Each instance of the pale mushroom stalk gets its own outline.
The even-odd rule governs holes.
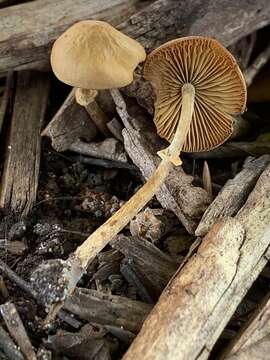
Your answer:
[[[179,157],[180,153],[181,152],[189,130],[192,119],[193,112],[194,108],[195,94],[195,87],[191,84],[187,83],[182,86],[182,108],[179,122],[172,142],[167,148],[162,150],[157,153],[163,159],[168,158],[174,165],[178,166],[182,163]]]
[[[92,89],[89,89],[77,88],[75,92],[75,97],[78,104],[84,107],[94,123],[101,133],[106,137],[111,136],[111,134],[106,124],[110,121],[110,120],[98,104],[95,99],[97,95],[97,91]]]

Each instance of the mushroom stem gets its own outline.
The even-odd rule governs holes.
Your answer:
[[[179,157],[181,152],[189,130],[192,118],[194,107],[195,93],[195,89],[193,85],[189,83],[185,83],[182,88],[182,106],[180,118],[173,140],[167,148],[162,150],[157,153],[162,159],[166,159],[171,162],[175,165],[178,166],[182,164],[182,162]]]
[[[79,261],[82,268],[86,269],[89,264],[93,259],[109,242],[112,238],[118,234],[130,221],[147,203],[155,194],[166,178],[172,166],[171,162],[166,159],[161,161],[157,169],[149,179],[129,201],[127,202],[109,219],[93,233],[88,237],[82,245],[78,247],[74,254]]]

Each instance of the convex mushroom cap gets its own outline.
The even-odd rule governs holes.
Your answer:
[[[152,83],[156,92],[155,115],[154,119],[159,135],[171,143],[180,118],[182,102],[182,94],[181,90],[184,84],[191,83],[195,89],[195,95],[194,110],[189,130],[182,151],[191,152],[207,151],[220,145],[233,133],[233,120],[232,115],[241,113],[245,110],[246,102],[246,88],[245,81],[234,57],[215,39],[194,36],[177,39],[164,44],[148,55],[144,68],[144,77]]]
[[[108,89],[122,87],[130,84],[133,80],[133,73],[135,69],[140,62],[144,61],[146,56],[144,48],[136,41],[117,30],[106,22],[89,20],[76,23],[63,33],[54,43],[51,54],[51,64],[54,72],[58,79],[65,83],[78,88],[99,90],[100,89]]]

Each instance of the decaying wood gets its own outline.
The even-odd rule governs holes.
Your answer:
[[[266,337],[242,350],[240,350],[236,353],[226,358],[226,360],[250,360],[254,359],[259,360],[267,360],[269,359],[270,347],[270,340],[269,336],[266,336]]]
[[[130,230],[131,234],[145,240],[149,240],[153,242],[153,243],[157,242],[173,228],[173,226],[177,224],[177,220],[172,213],[164,209],[155,209],[147,208],[138,214],[135,218],[131,220],[130,225]]]
[[[3,352],[8,360],[24,360],[24,357],[18,348],[10,337],[8,333],[4,330],[2,326],[0,324],[0,342],[1,352]]]
[[[88,143],[80,140],[77,140],[69,146],[69,150],[73,151],[77,153],[89,156],[98,158],[111,160],[115,161],[128,162],[127,156],[124,149],[123,144],[114,138],[108,138],[101,142],[97,143],[92,142]]]
[[[270,329],[269,325],[270,317],[270,292],[263,300],[258,307],[246,325],[240,330],[235,338],[234,338],[225,351],[221,359],[226,359],[231,358],[231,356],[239,352],[249,348],[251,346],[260,341],[265,337],[270,335]],[[269,355],[269,353],[266,354]]]
[[[156,153],[161,147],[153,125],[147,118],[139,113],[139,108],[135,108],[136,117],[130,116],[126,109],[126,105],[122,97],[118,91],[114,91],[114,100],[117,106],[117,110],[122,120],[125,127],[123,133],[125,149],[135,165],[140,169],[145,179],[148,179],[157,167],[160,161]],[[163,208],[170,210],[176,215],[190,233],[194,232],[197,223],[210,200],[208,195],[203,189],[192,185],[193,178],[185,174],[181,167],[175,167],[169,174],[165,181],[156,195]],[[131,110],[131,106],[129,106],[129,111]]]
[[[130,163],[119,161],[113,161],[111,160],[94,158],[86,156],[80,155],[69,155],[69,158],[75,161],[75,162],[79,162],[90,165],[103,167],[108,169],[119,168],[128,169],[134,172],[138,172],[136,166]]]
[[[246,82],[247,86],[250,86],[253,81],[253,80],[255,77],[267,62],[269,61],[270,57],[270,46],[267,46],[265,50],[258,55],[258,56],[249,67],[245,70],[244,75]]]
[[[111,135],[109,130],[106,124],[110,121],[110,120],[104,112],[100,107],[96,100],[92,101],[92,102],[85,106],[85,108],[88,113],[98,129],[105,137],[107,137]]]
[[[36,360],[37,358],[33,349],[30,341],[23,324],[15,306],[13,303],[4,303],[0,308],[1,314],[9,331],[11,335],[14,339],[27,360]]]
[[[111,352],[109,340],[105,338],[107,332],[105,328],[98,326],[94,326],[90,324],[86,324],[81,328],[79,332],[70,332],[63,330],[58,330],[56,334],[49,336],[46,346],[57,354],[67,355],[68,357],[80,359],[85,360],[111,360],[110,352]]]
[[[110,131],[114,136],[116,139],[122,142],[124,142],[122,134],[123,127],[118,120],[115,117],[107,123],[107,126]]]
[[[9,72],[7,75],[4,93],[1,99],[0,106],[0,134],[4,121],[5,117],[7,114],[8,109],[11,104],[13,95],[14,80],[14,76],[12,72]]]
[[[51,139],[53,148],[57,151],[64,151],[68,150],[71,144],[78,139],[83,139],[89,142],[94,139],[97,133],[97,129],[89,117],[88,113],[86,112],[85,108],[76,103],[74,96],[75,90],[72,90],[71,92],[45,129],[44,129],[41,136],[47,136]]]
[[[217,38],[227,46],[232,44],[241,38],[262,27],[269,23],[270,7],[268,0],[260,0],[253,2],[226,0],[211,1],[197,0],[192,2],[188,1],[168,0],[157,0],[145,9],[132,17],[118,28],[138,40],[149,50],[158,46],[162,43],[176,37],[192,35],[203,35]],[[121,20],[119,14],[126,15],[133,12],[136,7],[136,1],[114,0],[109,2],[97,0],[92,1],[90,7],[88,1],[84,0],[77,1],[69,0],[54,1],[50,0],[38,0],[31,3],[14,6],[0,10],[0,18],[5,19],[0,26],[1,41],[0,52],[1,56],[0,71],[6,71],[13,68],[17,69],[23,66],[29,68],[35,66],[36,62],[43,60],[48,62],[48,52],[52,43],[62,31],[78,20],[99,18],[117,25]],[[241,18],[246,20],[239,22]],[[31,16],[34,12],[36,17]]]
[[[249,196],[245,204],[234,218],[227,218],[214,226],[203,240],[198,250],[168,285],[157,304],[145,322],[139,334],[124,357],[125,360],[137,358],[152,359],[155,353],[155,360],[207,359],[212,348],[239,304],[269,259],[268,248],[270,244],[270,166],[268,166],[259,179],[254,189]]]
[[[270,144],[267,142],[261,142],[257,141],[249,142],[233,142],[229,142],[219,147],[208,152],[193,153],[192,155],[187,155],[195,159],[208,159],[239,158],[243,158],[249,156],[260,156],[264,154],[270,154]]]
[[[241,39],[232,45],[228,47],[228,50],[233,54],[237,61],[241,69],[244,70],[248,67],[252,53],[253,52],[257,37],[257,32],[255,31],[249,35]]]
[[[217,196],[205,212],[195,232],[196,236],[204,236],[216,222],[225,217],[230,216],[234,216],[244,203],[259,177],[270,162],[270,155],[264,155],[257,159],[251,158],[247,158],[243,166],[243,169],[232,179],[228,180]]]
[[[50,48],[54,40],[71,25],[80,20],[91,19],[101,19],[109,22],[115,25],[122,21],[127,16],[135,12],[137,8],[138,0],[112,0],[109,2],[105,0],[92,0],[90,4],[88,0],[60,0],[56,1],[52,0],[37,0],[25,4],[17,5],[6,8],[0,10],[0,73],[13,69],[20,70],[37,66],[41,67],[41,63],[48,65]]]
[[[121,327],[132,332],[138,332],[145,318],[151,309],[150,305],[144,303],[113,295],[103,294],[94,290],[77,288],[72,296],[68,298],[64,305],[65,309],[75,314],[80,318],[88,321],[106,325],[111,325]]]
[[[49,80],[47,74],[42,74],[32,71],[18,73],[11,125],[10,134],[7,144],[7,152],[4,165],[4,170],[2,180],[2,185],[0,197],[0,206],[5,209],[9,208],[13,211],[26,215],[29,211],[35,201],[38,183],[40,156],[40,131],[45,114],[49,90]]]
[[[142,285],[150,296],[149,298],[156,299],[160,294],[176,270],[178,265],[168,256],[161,252],[158,248],[148,241],[134,237],[128,237],[120,234],[111,241],[111,246],[125,255],[128,264],[130,264],[131,270],[133,269],[135,273],[139,272],[139,279]]]

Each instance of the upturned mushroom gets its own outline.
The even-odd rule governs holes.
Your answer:
[[[93,20],[85,20],[75,24],[65,31],[55,42],[52,48],[51,57],[51,63],[52,69],[58,79],[67,84],[77,88],[75,94],[76,100],[80,105],[85,106],[90,115],[97,126],[105,135],[110,134],[106,126],[107,118],[95,101],[97,90],[117,88],[123,87],[129,84],[133,81],[133,74],[135,69],[139,63],[145,60],[146,54],[144,48],[136,41],[122,33],[106,22]]]
[[[232,114],[244,111],[246,102],[246,87],[240,70],[232,55],[215,40],[201,37],[190,37],[172,41],[153,51],[147,58],[144,69],[144,76],[153,83],[157,98],[155,106],[155,123],[160,135],[171,142],[168,148],[160,152],[162,160],[153,174],[134,196],[130,199],[108,220],[84,241],[61,267],[62,280],[57,282],[57,287],[61,283],[65,284],[64,289],[57,298],[62,300],[74,290],[77,282],[94,258],[118,232],[122,230],[129,222],[147,203],[153,196],[165,180],[174,163],[178,166],[181,162],[179,158],[181,150],[188,151],[205,151],[217,146],[225,141],[230,135],[232,131]],[[41,271],[42,277],[45,271]],[[101,76],[105,77],[106,72]]]
[[[179,152],[182,150],[186,152],[197,152],[210,150],[220,145],[228,139],[233,131],[233,115],[241,113],[245,110],[247,92],[244,78],[234,58],[227,49],[214,39],[195,36],[173,40],[164,44],[155,50],[148,56],[144,69],[144,77],[152,83],[156,92],[155,113],[154,119],[159,135],[171,143],[168,148],[159,152],[160,158],[168,158],[176,165],[180,165]]]

